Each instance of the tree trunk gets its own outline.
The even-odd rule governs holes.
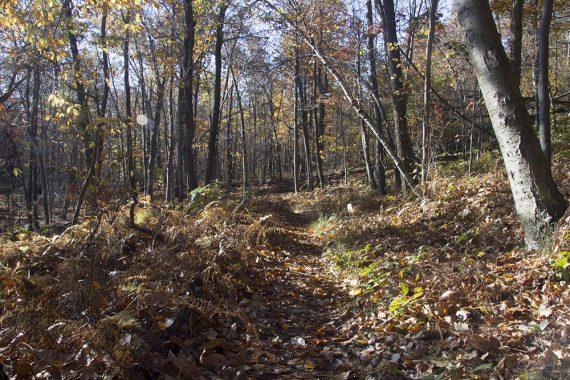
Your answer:
[[[171,204],[173,199],[174,181],[174,164],[175,142],[175,138],[174,136],[176,127],[174,105],[174,74],[170,78],[169,99],[169,128],[166,130],[169,132],[168,141],[169,139],[168,150],[166,177],[165,191],[166,197],[166,202]]]
[[[73,141],[71,151],[69,157],[67,168],[68,177],[67,180],[64,197],[64,202],[61,217],[63,220],[67,220],[67,215],[68,211],[77,183],[77,167],[75,166],[79,160],[78,153],[78,145],[77,141]]]
[[[533,131],[527,111],[519,89],[515,84],[514,74],[501,42],[488,1],[474,0],[455,0],[459,22],[463,28],[466,43],[494,130],[497,137],[509,179],[516,209],[525,231],[525,240],[528,248],[539,248],[543,233],[547,232],[552,223],[562,216],[566,208],[566,204],[553,179],[537,138]]]
[[[423,114],[422,137],[422,182],[426,181],[428,176],[430,149],[429,151],[430,137],[430,117],[431,109],[430,105],[431,85],[431,76],[432,58],[433,44],[435,36],[435,28],[438,4],[438,0],[431,0],[431,4],[429,8],[429,32],[426,49],[425,73],[424,82],[424,97]]]
[[[553,10],[553,0],[544,0],[543,11],[539,32],[538,71],[537,98],[540,144],[548,166],[548,170],[551,170],[552,151],[551,142],[550,96],[549,75],[549,41],[550,27]]]
[[[374,26],[372,0],[367,0],[367,11],[366,16],[369,30],[367,34],[367,40],[368,56],[370,72],[369,76],[374,100],[375,127],[380,134],[383,127],[383,114],[379,104],[377,103],[380,98],[376,64],[375,39],[375,34],[373,30]],[[383,149],[381,143],[377,140],[375,145],[376,149],[376,189],[381,194],[386,194],[386,185],[385,170],[383,160]],[[366,136],[363,134],[363,143]]]
[[[281,156],[282,148],[281,143],[277,131],[277,126],[275,112],[275,106],[273,98],[273,88],[270,88],[268,95],[268,100],[270,119],[272,130],[276,145],[277,155],[276,154],[277,159],[278,177],[281,183],[283,175],[282,160]],[[278,108],[281,109],[281,107]]]
[[[33,78],[32,99],[30,125],[29,134],[30,132],[30,155],[31,159],[30,164],[30,188],[32,196],[32,219],[34,228],[38,228],[37,217],[38,173],[42,192],[42,205],[44,217],[44,225],[49,225],[50,221],[49,198],[48,192],[47,177],[44,159],[44,151],[42,147],[47,141],[45,126],[42,129],[42,137],[44,140],[40,145],[37,135],[39,124],[39,111],[41,83],[41,74],[40,69],[37,65],[33,71]]]
[[[82,206],[89,187],[95,174],[95,169],[98,150],[96,150],[92,160],[91,161],[89,168],[80,191],[75,208],[72,220],[72,224],[74,225],[78,223],[79,218]]]
[[[89,110],[87,100],[87,94],[82,76],[82,72],[81,61],[78,48],[76,32],[72,28],[73,20],[72,13],[73,5],[72,0],[66,0],[64,4],[64,8],[66,12],[67,21],[70,25],[67,33],[70,45],[70,49],[72,53],[73,67],[73,73],[75,81],[77,98],[80,108],[79,116],[77,122],[78,130],[82,133],[82,137],[85,147],[85,155],[88,167],[94,154],[94,149],[91,145],[92,137],[86,130],[89,123]]]
[[[184,86],[180,85],[178,93],[178,101],[177,124],[176,153],[176,196],[179,201],[185,198],[186,194],[185,177],[185,151],[184,147],[185,131],[186,125],[184,119],[185,101]],[[181,77],[184,77],[184,69],[181,69]]]
[[[298,42],[296,42],[295,57],[295,82],[297,87],[298,101],[298,108],[300,109],[301,117],[301,125],[303,137],[303,145],[305,152],[305,170],[307,178],[307,191],[313,191],[311,158],[310,149],[308,129],[308,116],[306,106],[307,107],[305,85],[301,72],[300,61],[300,55],[298,47]]]
[[[222,48],[224,40],[223,31],[225,16],[227,5],[224,3],[220,5],[216,28],[216,39],[214,52],[215,62],[215,73],[213,93],[214,99],[212,114],[210,125],[210,131],[208,147],[206,174],[205,181],[208,184],[214,181],[216,177],[217,153],[217,143],[220,120],[221,90],[222,58]]]
[[[257,170],[257,176],[259,180],[259,167],[261,166],[258,162],[258,157],[257,153],[261,150],[261,140],[259,137],[258,129],[257,108],[257,98],[253,96],[252,100],[253,116],[253,136],[254,144],[260,148],[253,150],[252,155],[253,166],[252,171],[252,180],[255,174]],[[259,141],[259,143],[256,142]]]
[[[321,69],[315,60],[313,64],[313,96],[315,104],[314,112],[313,112],[315,136],[315,154],[316,158],[317,174],[321,189],[324,185],[323,163],[322,154],[323,154],[322,137],[324,133],[325,120],[325,105],[320,98],[325,91],[322,82],[323,81]]]
[[[520,87],[522,46],[523,26],[523,12],[524,0],[512,0],[511,21],[510,27],[509,48],[510,58],[514,73],[515,80],[517,87]]]
[[[360,120],[359,127],[360,125],[361,140],[363,156],[369,186],[374,189],[377,189],[377,186],[372,168],[371,160],[370,155],[369,140],[365,124],[363,120]],[[361,49],[361,43],[359,46],[356,56],[357,77],[361,77],[361,55],[359,52]],[[362,100],[363,96],[362,84],[359,80],[358,87],[359,96]],[[381,167],[382,172],[384,167]],[[382,150],[379,152],[382,153]]]
[[[297,73],[295,73],[293,88],[294,96],[293,115],[294,113],[293,136],[293,171],[294,191],[296,195],[298,192],[298,143],[298,110],[299,96],[297,84]]]
[[[147,193],[150,197],[152,202],[154,199],[154,187],[157,157],[158,153],[158,136],[160,128],[161,111],[162,111],[164,101],[165,85],[165,80],[161,80],[157,77],[157,103],[155,108],[155,112],[152,123],[152,128],[150,148],[149,173],[147,187]]]
[[[407,94],[404,86],[401,57],[397,32],[397,26],[395,9],[393,0],[377,0],[377,4],[382,18],[384,28],[383,32],[389,70],[392,95],[392,99],[394,107],[394,129],[396,149],[398,156],[402,161],[404,165],[404,169],[407,173],[411,173],[412,166],[414,159],[414,155],[407,125]],[[400,180],[398,172],[396,170],[396,183],[398,184]],[[405,187],[402,183],[402,191],[406,191]]]
[[[194,60],[195,30],[196,22],[194,19],[193,4],[193,0],[185,0],[185,33],[183,57],[183,101],[181,105],[183,108],[183,118],[185,131],[182,132],[183,138],[183,153],[184,163],[179,162],[180,168],[184,167],[188,184],[188,191],[195,189],[198,185],[198,181],[196,169],[195,156],[193,147],[195,132],[195,112],[197,108],[197,102],[194,96],[198,94],[198,90],[194,90]],[[184,197],[185,193],[181,193],[178,197]],[[198,86],[198,80],[195,85]]]
[[[94,157],[96,153],[97,143],[96,139],[88,129],[89,121],[89,109],[87,97],[87,92],[84,83],[81,60],[79,52],[76,33],[73,29],[73,4],[72,0],[66,0],[63,5],[66,15],[68,28],[67,33],[72,55],[74,80],[76,89],[77,101],[80,107],[77,123],[77,127],[81,135],[85,149],[85,158],[88,169],[91,173],[86,176],[93,175]],[[79,196],[77,206],[81,207],[85,194]],[[87,177],[83,185],[89,185],[91,180]],[[95,203],[96,193],[92,202]],[[74,222],[78,219],[74,216]],[[86,193],[87,189],[81,191]]]
[[[232,140],[232,124],[233,116],[232,118],[233,106],[233,86],[231,86],[229,90],[228,107],[227,113],[226,130],[226,165],[227,181],[229,186],[232,187],[234,174],[234,166]]]
[[[125,97],[126,119],[126,134],[127,156],[127,172],[131,198],[132,202],[137,202],[137,195],[134,164],[133,159],[133,149],[132,126],[133,121],[132,116],[131,97],[129,55],[130,33],[129,29],[127,29],[125,35],[123,49],[124,79]],[[130,21],[130,17],[127,17],[125,21],[128,25]]]
[[[103,93],[100,113],[102,117],[105,117],[108,101],[110,90],[110,84],[109,61],[107,43],[107,19],[108,7],[106,2],[103,5],[104,10],[103,11],[104,13],[102,17],[101,28],[101,45],[102,53],[103,75],[104,79],[103,88]]]
[[[101,45],[102,57],[103,79],[103,87],[102,98],[98,116],[103,119],[105,119],[110,91],[110,80],[109,59],[107,43],[107,29],[108,3],[103,3],[103,14],[101,24]],[[95,164],[95,169],[92,193],[89,199],[89,203],[92,210],[97,210],[97,187],[99,183],[101,174],[103,157],[102,150],[104,140],[104,136],[101,129],[102,125],[97,122],[94,140],[95,144],[94,149],[99,151],[97,155],[98,160]]]
[[[46,226],[50,224],[50,195],[48,189],[48,183],[45,160],[46,154],[46,144],[48,143],[47,130],[46,124],[44,123],[41,129],[41,137],[42,143],[36,143],[36,150],[39,167],[40,180],[42,191],[42,202],[44,218],[44,225]],[[41,73],[37,66],[34,71],[34,91],[37,91],[37,94],[33,94],[35,98],[37,95],[37,100],[39,103],[40,96]],[[38,82],[37,89],[35,84],[36,80]],[[39,114],[35,116],[39,119]]]
[[[413,187],[413,180],[406,169],[404,164],[392,147],[389,143],[384,133],[378,131],[374,126],[374,121],[370,116],[363,108],[361,104],[354,96],[345,79],[315,45],[311,41],[305,33],[300,33],[305,42],[312,50],[316,58],[321,62],[323,66],[337,82],[345,98],[349,103],[351,107],[360,119],[364,121],[367,126],[381,143],[387,153],[389,158],[393,161],[397,171],[399,171],[404,181],[410,188],[413,194],[419,198],[423,198],[421,194]],[[288,25],[295,28],[295,23],[281,12],[268,0],[264,0],[264,3],[275,12],[280,15]]]
[[[244,197],[247,191],[248,182],[247,163],[247,150],[245,128],[245,119],[242,100],[241,94],[239,88],[238,82],[234,72],[233,67],[230,67],[233,84],[235,88],[236,96],[240,117],[240,131],[242,147],[242,152],[241,150],[242,158],[242,186]]]
[[[345,131],[345,126],[343,120],[342,113],[339,109],[338,116],[338,124],[340,128],[341,139],[342,143],[342,162],[343,172],[344,184],[346,185],[348,182],[348,170],[347,155],[347,151]]]
[[[40,73],[38,68],[33,69],[33,78],[31,100],[31,105],[29,101],[30,98],[29,89],[30,72],[28,72],[26,91],[26,99],[28,100],[30,121],[28,132],[28,136],[30,140],[29,165],[29,182],[28,186],[29,190],[28,229],[32,230],[39,230],[37,205],[38,201],[38,148],[37,137],[40,89]]]
[[[147,84],[143,59],[143,54],[140,49],[137,39],[135,39],[135,47],[137,52],[139,69],[140,74],[138,80],[140,86],[141,100],[141,105],[142,113],[145,117],[146,124],[148,122],[148,116],[152,114],[152,109],[148,94],[147,93]],[[142,173],[142,190],[146,192],[148,180],[148,133],[147,124],[141,126],[142,131],[140,144],[142,147],[142,155],[141,159]],[[152,83],[151,85],[150,91],[152,91]]]
[[[300,84],[301,88],[300,91],[301,119],[301,123],[303,139],[303,145],[305,153],[305,172],[307,179],[307,190],[312,192],[313,188],[312,163],[311,158],[310,139],[308,130],[309,126],[308,113],[306,109],[307,105],[307,98],[305,85],[305,81],[300,78]]]

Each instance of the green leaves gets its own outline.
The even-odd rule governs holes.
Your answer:
[[[406,283],[402,282],[401,282],[399,286],[404,296],[408,295],[409,291],[409,288]]]
[[[570,251],[561,251],[558,256],[551,260],[551,264],[558,277],[562,280],[566,280],[570,279],[570,271],[568,270],[570,254]]]
[[[410,288],[406,283],[402,282],[399,285],[403,295],[397,297],[390,303],[389,307],[389,311],[397,315],[405,312],[406,308],[413,303],[423,296],[423,287],[417,287],[413,289],[413,292],[410,296]]]
[[[475,372],[487,369],[489,369],[493,368],[494,365],[491,363],[484,363],[486,364],[482,364],[473,369],[472,373],[473,372]]]

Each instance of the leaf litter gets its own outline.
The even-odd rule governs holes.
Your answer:
[[[0,374],[18,378],[253,379],[465,378],[566,378],[570,367],[569,274],[567,270],[570,247],[570,215],[566,215],[556,229],[551,252],[528,252],[520,244],[522,232],[513,212],[505,174],[501,170],[467,179],[436,177],[425,190],[428,198],[422,205],[400,196],[379,197],[358,183],[334,186],[311,193],[273,194],[271,189],[262,189],[245,203],[231,193],[199,210],[182,211],[156,206],[142,209],[144,222],[166,237],[164,243],[129,229],[124,208],[108,208],[81,224],[53,237],[18,233],[4,239],[0,250]],[[559,182],[568,183],[568,174],[555,167]]]

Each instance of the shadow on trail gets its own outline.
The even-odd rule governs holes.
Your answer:
[[[257,197],[251,200],[247,206],[247,210],[254,213],[264,215],[270,215],[277,221],[293,229],[298,228],[304,229],[309,226],[314,219],[310,215],[303,213],[298,213],[292,210],[291,205],[285,200],[277,196],[278,197]]]
[[[363,378],[364,374],[355,352],[358,350],[353,341],[351,331],[344,326],[352,314],[346,310],[347,296],[338,280],[321,257],[322,247],[307,231],[310,220],[307,216],[294,213],[285,202],[276,203],[265,200],[261,203],[283,227],[287,232],[276,241],[269,241],[266,247],[271,253],[264,257],[265,276],[268,286],[257,293],[251,301],[249,308],[253,313],[253,322],[257,325],[259,350],[263,353],[260,359],[268,364],[259,366],[256,378],[265,379],[283,378],[304,379],[354,379]],[[261,212],[258,206],[255,212]]]

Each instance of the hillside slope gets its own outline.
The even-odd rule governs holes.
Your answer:
[[[431,181],[423,203],[398,196],[379,197],[357,183],[302,194],[275,193],[275,188],[258,189],[256,194],[243,203],[236,194],[221,194],[180,211],[147,205],[137,211],[137,222],[154,228],[166,237],[163,243],[129,228],[125,208],[109,207],[82,224],[53,237],[19,232],[2,242],[0,253],[0,359],[5,375],[20,378],[207,378],[336,378],[527,378],[534,377],[566,378],[570,362],[568,309],[570,272],[566,269],[570,240],[570,215],[561,222],[549,252],[527,252],[522,246],[521,230],[514,214],[505,176],[498,166],[489,173],[467,178],[438,177]],[[569,184],[568,163],[561,158],[556,168],[558,179],[565,186]]]

